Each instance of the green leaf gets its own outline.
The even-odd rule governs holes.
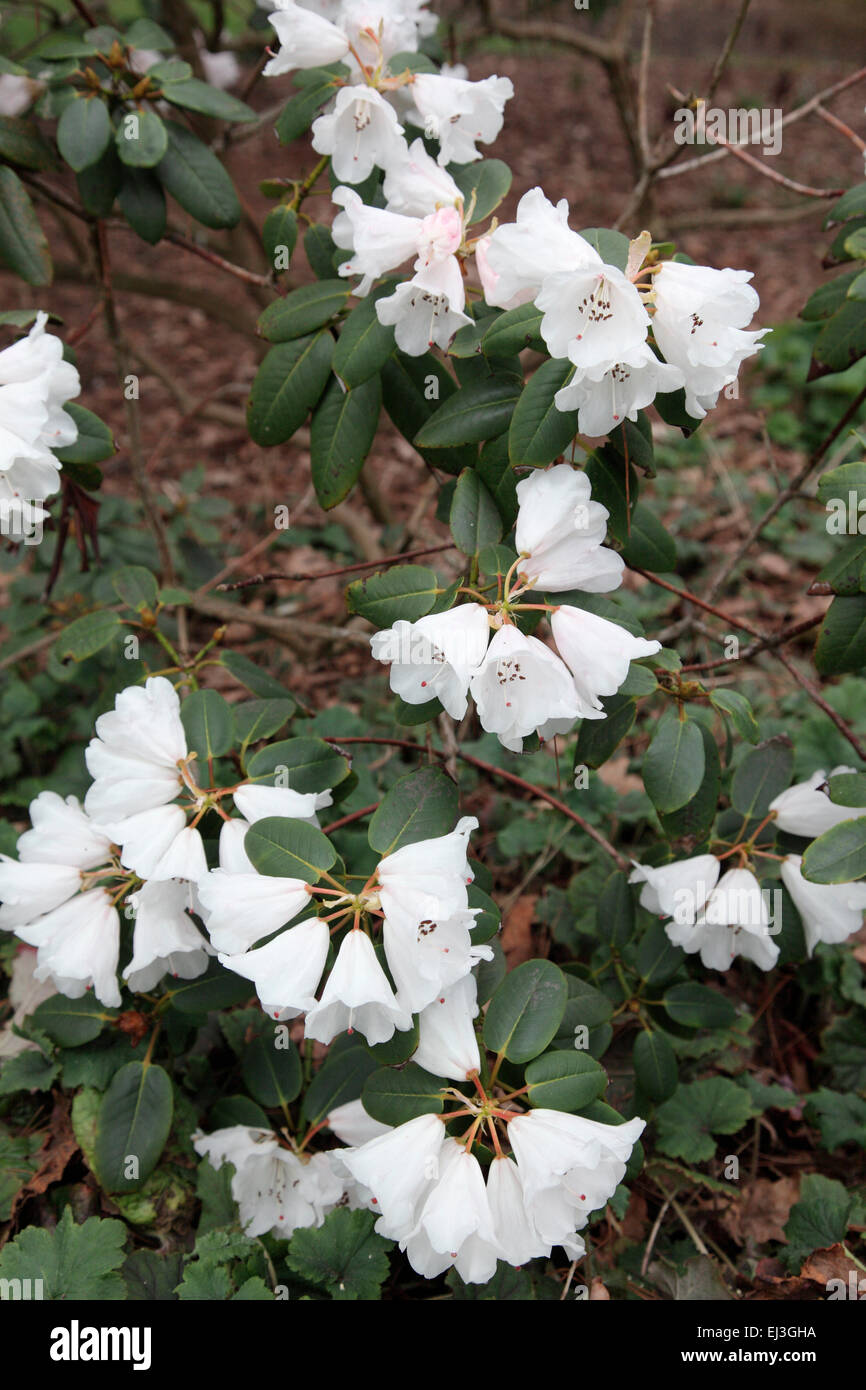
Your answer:
[[[71,1207],[67,1205],[54,1230],[32,1226],[25,1229],[0,1252],[0,1298],[15,1298],[15,1292],[4,1281],[30,1281],[29,1288],[33,1289],[36,1280],[42,1299],[49,1301],[122,1301],[125,1297],[125,1284],[117,1272],[123,1263],[127,1229],[121,1221],[90,1217],[79,1226],[74,1222]]]
[[[414,1063],[410,1062],[399,1070],[388,1067],[374,1071],[364,1084],[362,1095],[363,1105],[368,1114],[382,1123],[395,1126],[424,1114],[437,1114],[443,1111],[443,1100],[440,1093],[443,1085],[442,1079],[434,1076]]]
[[[168,149],[156,169],[163,187],[195,220],[210,228],[217,229],[233,227],[240,221],[241,207],[231,179],[222,164],[209,148],[185,127],[173,122],[166,122]]]
[[[642,503],[637,503],[632,511],[630,532],[622,540],[622,555],[628,564],[659,573],[675,571],[677,564],[676,546],[673,538],[651,510]]]
[[[296,737],[271,744],[258,751],[250,761],[247,770],[250,781],[274,784],[274,773],[279,769],[283,775],[284,784],[301,793],[320,792],[335,787],[348,777],[351,769],[347,757],[323,739],[308,737]]]
[[[193,76],[193,70],[190,64],[177,58],[168,58],[153,64],[147,70],[147,76],[154,82],[158,81],[161,85],[177,82],[184,82]],[[174,48],[173,41],[168,47]]]
[[[537,467],[546,465],[565,452],[577,432],[577,410],[561,412],[554,403],[554,395],[574,374],[573,366],[568,360],[552,359],[542,364],[534,373],[520,396],[511,419],[508,438],[509,457],[514,466],[529,465]]]
[[[663,1102],[673,1095],[678,1083],[678,1071],[675,1053],[668,1039],[660,1032],[642,1031],[636,1037],[633,1049],[633,1064],[637,1082],[643,1092],[655,1103]]]
[[[866,594],[850,597],[836,597],[827,611],[820,629],[814,657],[816,669],[826,675],[860,671],[866,664]]]
[[[492,498],[504,526],[509,529],[516,520],[518,509],[516,486],[517,479],[508,454],[508,435],[503,435],[496,439],[489,441],[482,447],[477,463],[477,474]],[[504,547],[483,548],[488,555],[496,554],[492,569],[485,569],[482,562],[482,571],[489,574],[506,573],[516,555]],[[502,558],[507,554],[511,557],[503,570],[499,568]]]
[[[497,159],[483,159],[468,164],[450,166],[449,171],[464,197],[465,214],[468,226],[483,221],[491,214],[507,194],[512,183],[512,174],[508,165]]]
[[[347,1047],[335,1055],[330,1052],[305,1091],[302,1107],[302,1118],[307,1125],[318,1125],[335,1109],[360,1097],[365,1082],[376,1069],[376,1063],[366,1047]]]
[[[294,701],[288,697],[251,700],[234,706],[235,724],[237,735],[241,742],[241,754],[244,754],[248,745],[270,737],[281,729],[293,714],[295,707]]]
[[[866,589],[866,535],[858,535],[845,538],[831,560],[819,572],[816,580],[830,585],[833,593],[845,596],[855,595]]]
[[[349,612],[364,617],[378,628],[386,628],[399,618],[413,622],[433,609],[439,587],[435,572],[423,566],[403,565],[354,581],[346,588],[346,599]]]
[[[846,191],[840,200],[834,204],[828,213],[824,223],[825,229],[838,225],[856,216],[866,214],[866,182],[855,185]]]
[[[688,1027],[715,1028],[726,1028],[734,1022],[736,1015],[734,1007],[726,997],[714,989],[692,982],[672,986],[663,997],[663,1005],[670,1018],[676,1023]]]
[[[679,719],[677,710],[669,709],[658,721],[652,741],[643,761],[642,774],[646,790],[657,811],[661,813],[674,811],[683,806],[697,793],[703,779],[705,767],[705,751],[699,725],[688,719]]]
[[[200,1015],[216,1009],[226,1008],[248,999],[252,991],[248,981],[228,971],[214,961],[205,974],[192,980],[173,982],[166,992],[170,996],[172,1008],[185,1015]]]
[[[241,653],[226,650],[222,655],[222,664],[240,684],[246,687],[253,694],[263,699],[286,699],[287,692],[283,685],[268,672],[262,669]]]
[[[116,1011],[106,1009],[90,994],[77,999],[69,998],[62,994],[56,994],[38,1005],[30,1016],[31,1023],[62,1047],[75,1048],[93,1040],[100,1034],[106,1022],[116,1018]]]
[[[156,1166],[168,1137],[173,1113],[172,1085],[168,1075],[161,1067],[133,1061],[117,1071],[104,1096],[98,1114],[94,1156],[101,1184],[107,1191],[124,1193],[137,1191]]]
[[[26,190],[17,175],[8,167],[0,165],[0,257],[7,268],[28,284],[38,286],[51,284],[53,270],[48,244]]]
[[[464,554],[470,555],[477,554],[486,545],[498,542],[502,535],[502,522],[496,506],[475,469],[465,469],[460,475],[453,493],[450,512],[450,527],[455,543]]]
[[[481,337],[481,345],[484,355],[492,358],[510,356],[528,347],[543,353],[546,349],[540,334],[540,325],[543,314],[533,303],[521,305],[497,316]]]
[[[671,840],[692,837],[696,845],[708,835],[716,818],[721,787],[721,763],[717,744],[711,731],[701,723],[699,729],[703,741],[705,760],[704,772],[700,787],[693,797],[676,811],[660,815],[659,819],[666,837]]]
[[[244,842],[246,853],[259,873],[274,877],[299,878],[312,884],[317,882],[322,872],[329,870],[337,860],[337,853],[325,835],[315,827],[302,821],[279,817],[268,817],[258,821],[247,831]]]
[[[61,633],[54,646],[54,651],[61,662],[72,660],[78,662],[86,659],[112,642],[124,627],[117,613],[103,609],[89,613],[76,620]]]
[[[414,441],[419,448],[438,449],[461,444],[474,443],[497,436],[506,429],[522,389],[522,383],[511,374],[495,374],[469,386],[463,387],[441,404],[419,431]]]
[[[77,96],[63,111],[58,122],[56,136],[59,150],[66,163],[77,173],[100,160],[111,139],[113,132],[106,104],[100,97]]]
[[[54,451],[57,458],[62,464],[91,464],[103,461],[113,456],[116,451],[115,441],[108,426],[97,416],[90,411],[74,402],[69,402],[63,407],[72,417],[78,429],[78,438],[71,444]]]
[[[298,339],[273,347],[264,358],[254,379],[247,410],[248,428],[253,441],[265,447],[287,442],[319,401],[329,376],[334,345],[334,340],[328,332],[322,331],[314,335]]]
[[[388,792],[369,821],[368,838],[371,847],[381,855],[386,855],[403,846],[450,833],[458,818],[459,808],[457,788],[451,779],[438,767],[427,766],[400,778]]]
[[[323,510],[331,509],[349,494],[357,481],[376,434],[381,406],[381,384],[378,377],[373,377],[349,391],[334,377],[312,416],[310,454],[312,479],[318,501]]]
[[[524,963],[508,974],[496,990],[487,1009],[484,1026],[484,1043],[491,1051],[504,1054],[511,1062],[526,1062],[542,1053],[556,1034],[564,1013],[568,996],[567,982],[561,970],[549,960],[533,960]]]
[[[144,107],[133,114],[122,114],[114,136],[117,153],[122,163],[133,168],[152,168],[160,162],[168,149],[168,136],[165,126],[156,112]]]
[[[808,1097],[807,1116],[811,1121],[816,1119],[821,1131],[822,1146],[831,1151],[849,1143],[855,1143],[866,1150],[866,1101],[858,1096],[836,1092],[822,1087]]]
[[[819,480],[817,488],[818,498],[826,507],[828,503],[837,499],[847,501],[850,492],[854,491],[858,502],[866,498],[866,462],[859,461],[841,465],[825,472]]]
[[[390,282],[376,288],[353,308],[343,322],[333,359],[333,370],[347,386],[353,389],[378,374],[393,352],[395,344],[393,327],[380,323],[376,310],[378,300],[394,291],[394,282]]]
[[[848,290],[861,271],[857,270],[836,277],[824,283],[810,296],[800,314],[801,318],[808,322],[813,322],[825,320],[833,316],[845,302]]]
[[[124,32],[124,37],[126,44],[133,47],[154,50],[158,52],[171,52],[175,46],[175,39],[151,19],[142,16],[135,19]]]
[[[660,1106],[656,1116],[658,1146],[665,1153],[691,1163],[704,1162],[713,1157],[717,1149],[712,1135],[728,1135],[738,1132],[757,1111],[747,1091],[727,1078],[713,1077],[686,1085],[680,1085],[673,1096]]]
[[[866,773],[847,773],[831,776],[828,780],[828,785],[830,800],[837,805],[857,807],[866,807]]]
[[[389,1273],[388,1251],[391,1244],[373,1231],[375,1216],[366,1211],[341,1208],[330,1213],[320,1228],[302,1228],[294,1233],[287,1257],[289,1266],[303,1278],[326,1288],[333,1301],[379,1299],[381,1286]]]
[[[421,429],[443,402],[453,396],[457,390],[454,380],[441,362],[430,353],[414,358],[396,351],[382,367],[383,403],[390,418],[400,432],[410,443],[414,443]],[[476,461],[477,449],[472,444],[449,449],[419,449],[422,457],[443,471],[455,476]]]
[[[256,113],[244,102],[231,94],[193,77],[184,80],[165,84],[163,88],[163,98],[173,105],[211,117],[231,122],[249,122],[257,119]]]
[[[789,785],[793,769],[793,753],[789,739],[783,736],[777,736],[758,745],[737,767],[731,784],[731,800],[734,808],[747,819],[762,819],[766,814],[772,801]]]
[[[813,346],[813,357],[833,372],[843,372],[866,354],[866,305],[857,300],[846,299],[845,303],[824,325]]]
[[[279,272],[288,269],[297,242],[298,230],[298,220],[296,211],[287,205],[283,204],[272,209],[265,219],[262,229],[262,239],[265,251],[272,267]]]
[[[269,1108],[286,1106],[296,1099],[301,1089],[302,1081],[302,1068],[297,1048],[290,1040],[286,1048],[277,1048],[276,1041],[284,1036],[275,1032],[270,1038],[266,1033],[256,1037],[244,1050],[242,1057],[242,1073],[245,1085],[254,1099]]]
[[[276,300],[265,309],[258,321],[258,329],[262,336],[272,343],[283,343],[309,334],[335,317],[345,306],[351,290],[345,280],[318,280],[295,290],[284,298]]]
[[[729,718],[739,734],[750,743],[757,743],[759,736],[759,729],[750,702],[740,692],[718,687],[710,692],[710,701],[713,706]]]
[[[789,1268],[799,1270],[806,1257],[817,1249],[826,1249],[844,1241],[854,1202],[853,1196],[842,1183],[815,1173],[805,1173],[801,1181],[799,1197],[792,1209],[784,1229],[788,1244],[782,1251],[782,1257]]]
[[[602,699],[606,717],[601,720],[582,720],[574,757],[574,770],[583,765],[593,769],[601,767],[610,757],[630,731],[635,721],[638,706],[634,698],[619,694]]]
[[[578,234],[591,245],[598,253],[605,264],[612,265],[621,271],[625,271],[628,259],[629,247],[629,240],[623,233],[606,228],[584,228]]]
[[[3,1061],[0,1067],[0,1097],[23,1091],[48,1091],[60,1070],[59,1064],[47,1058],[39,1051],[28,1049]]]
[[[525,1078],[529,1088],[527,1097],[530,1105],[575,1113],[583,1109],[594,1100],[603,1095],[607,1085],[606,1073],[595,1059],[582,1051],[556,1050],[537,1057],[526,1067]]]
[[[183,1276],[183,1256],[179,1253],[161,1254],[154,1250],[142,1249],[136,1251],[125,1260],[121,1271],[126,1288],[126,1298],[130,1301],[177,1301],[175,1290]]]
[[[32,170],[43,171],[53,169],[56,165],[56,159],[50,145],[44,138],[35,123],[30,120],[3,115],[0,119],[0,158]]]
[[[137,565],[123,566],[111,574],[111,583],[118,597],[131,608],[137,611],[147,608],[152,608],[156,605],[158,596],[158,583],[155,576],[145,567]]]
[[[856,818],[844,821],[823,833],[808,846],[803,857],[801,869],[804,877],[811,882],[826,884],[849,883],[866,875],[866,816],[862,815]]]
[[[596,911],[597,930],[601,938],[612,946],[621,947],[632,937],[635,924],[635,904],[633,895],[628,883],[628,876],[625,872],[616,871],[609,876],[599,896]]]
[[[228,753],[234,739],[234,718],[232,709],[219,693],[211,689],[202,689],[192,693],[185,698],[181,706],[181,718],[187,737],[187,745],[203,761]]]
[[[289,100],[277,120],[275,127],[280,144],[287,145],[307,131],[320,108],[336,94],[335,75],[338,71],[347,72],[341,64],[332,69],[308,69],[303,73],[304,81],[300,92]],[[295,73],[295,82],[300,85],[300,73]]]
[[[125,168],[117,197],[122,212],[133,231],[143,240],[152,245],[158,244],[165,232],[167,221],[167,213],[165,195],[161,184],[154,174],[147,171]]]

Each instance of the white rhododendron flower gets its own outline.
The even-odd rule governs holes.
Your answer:
[[[188,756],[186,736],[180,716],[180,702],[174,687],[164,676],[149,677],[143,686],[131,686],[118,693],[113,710],[99,716],[95,723],[96,736],[87,747],[85,755],[88,768],[94,780],[85,797],[85,809],[101,823],[165,805],[178,795],[183,785],[179,766]]]
[[[478,604],[466,603],[439,614],[431,614],[411,623],[399,619],[392,628],[378,632],[370,639],[373,658],[389,665],[390,689],[408,704],[421,704],[438,697],[446,712],[457,721],[467,713],[469,680],[484,659],[490,630],[486,610]]]
[[[456,911],[449,917],[427,917],[411,927],[386,917],[383,928],[383,943],[389,968],[397,990],[397,1000],[411,1013],[417,1013],[442,996],[442,992],[466,976],[480,959],[492,959],[492,948],[485,945],[474,946],[471,941],[471,930],[477,910]]]
[[[333,800],[331,789],[316,793],[300,793],[289,787],[275,786],[259,783],[243,783],[234,790],[233,795],[235,806],[248,823],[253,823],[266,817],[282,817],[300,820],[315,826],[319,825],[317,812],[330,806]]]
[[[708,968],[723,971],[730,969],[734,959],[740,954],[764,970],[772,969],[778,959],[779,946],[771,937],[771,926],[766,899],[754,874],[747,869],[732,869],[722,876],[693,921],[672,919],[665,924],[665,931],[671,941],[689,953],[699,952],[702,963]]]
[[[502,128],[505,104],[514,94],[513,84],[509,78],[493,76],[474,82],[450,74],[417,72],[412,80],[411,91],[420,121],[428,138],[436,140],[441,144],[438,159],[439,165],[464,164],[482,158],[475,142],[487,144],[495,140]]]
[[[129,902],[135,913],[132,959],[122,974],[132,991],[143,992],[152,990],[165,974],[184,979],[192,979],[203,973],[207,968],[211,948],[186,913],[190,903],[190,888],[188,884],[173,880],[145,883],[139,891],[130,895]]]
[[[719,879],[720,861],[713,855],[705,854],[664,864],[657,868],[635,863],[629,879],[630,883],[641,882],[640,904],[649,911],[660,916],[674,917],[678,923],[693,924]]]
[[[412,217],[423,218],[434,213],[440,208],[462,206],[463,194],[451,176],[427,151],[420,137],[407,146],[403,146],[386,168],[383,189],[387,210]]]
[[[359,1146],[391,1131],[392,1127],[382,1123],[368,1114],[361,1100],[357,1099],[333,1108],[328,1112],[327,1125],[343,1144],[351,1146]]]
[[[617,267],[603,264],[600,268],[555,272],[547,275],[534,303],[543,311],[540,332],[552,356],[571,360],[579,368],[585,370],[614,364],[641,347],[646,340],[650,319],[637,289]]]
[[[259,874],[247,856],[243,841],[250,824],[244,820],[234,819],[222,823],[219,846],[219,868],[212,870],[199,880],[198,893],[203,918],[212,944],[219,951],[230,955],[241,952],[294,919],[310,904],[310,887],[304,880]]]
[[[393,1128],[387,1133],[343,1154],[343,1161],[355,1179],[371,1192],[371,1208],[380,1213],[375,1230],[383,1236],[392,1239],[404,1239],[414,1227],[416,1210],[438,1176],[440,1151],[445,1138],[445,1128],[439,1115],[425,1114]]]
[[[482,726],[487,732],[496,733],[503,746],[515,752],[521,752],[524,738],[554,722],[568,727],[581,713],[581,707],[570,672],[557,655],[536,638],[522,634],[512,623],[502,626],[492,639],[481,667],[471,678],[470,687]]]
[[[6,511],[15,501],[45,498],[58,490],[60,464],[51,449],[69,446],[77,439],[78,429],[72,416],[63,408],[66,402],[80,394],[81,386],[77,369],[63,359],[63,345],[60,339],[46,331],[48,314],[39,312],[28,334],[0,352],[0,477],[4,484]]]
[[[638,1117],[616,1126],[561,1112],[538,1107],[509,1121],[508,1134],[522,1182],[528,1217],[543,1240],[551,1245],[561,1245],[574,1260],[584,1254],[583,1243],[573,1233],[584,1226],[592,1212],[604,1206],[623,1179],[631,1152],[646,1124]]]
[[[84,887],[84,873],[108,865],[111,859],[111,841],[94,823],[73,795],[63,799],[55,792],[43,791],[29,805],[32,828],[20,834],[17,842],[18,860],[0,853],[0,928],[14,931],[63,906]]]
[[[604,718],[604,712],[599,696],[613,695],[627,678],[630,661],[653,655],[661,649],[659,642],[637,638],[617,624],[586,611],[567,605],[556,607],[551,616],[551,628],[558,651],[572,674],[581,714],[585,718]]]
[[[599,255],[585,239],[568,227],[568,206],[565,200],[553,205],[537,186],[525,194],[518,204],[515,222],[500,225],[476,247],[476,257],[487,304],[507,309],[535,300],[548,274],[555,272],[600,270],[603,264]]]
[[[494,1224],[494,1234],[503,1259],[515,1267],[521,1267],[533,1258],[550,1254],[552,1243],[543,1239],[530,1216],[520,1170],[513,1158],[500,1154],[490,1163],[487,1174],[487,1197]],[[569,1236],[569,1249],[575,1252],[573,1258],[580,1258],[584,1252],[582,1239],[576,1236]]]
[[[448,834],[403,845],[380,860],[377,871],[380,903],[387,921],[411,930],[427,919],[442,920],[468,908],[468,885],[474,877],[467,858],[469,833],[479,827],[475,817],[460,818],[454,830]]]
[[[283,1021],[312,1010],[316,1005],[315,997],[326,963],[329,941],[327,925],[316,916],[287,929],[262,946],[235,954],[220,953],[219,961],[227,968],[253,982],[263,1009],[273,1018]]]
[[[567,464],[558,464],[546,470],[536,470],[516,484],[519,508],[515,531],[515,545],[520,557],[520,576],[535,589],[554,592],[576,589],[599,593],[609,592],[621,585],[624,562],[616,552],[603,545],[607,532],[608,510],[592,499],[589,477]]]
[[[736,380],[741,362],[761,349],[761,340],[768,330],[745,331],[759,305],[758,294],[747,282],[753,277],[751,272],[711,268],[666,260],[653,279],[653,335],[666,361],[679,368],[685,378],[686,410],[699,420],[715,405],[720,391]]]
[[[495,1273],[497,1260],[503,1253],[495,1238],[493,1217],[489,1204],[484,1176],[477,1159],[454,1138],[446,1138],[439,1153],[437,1177],[419,1208],[413,1230],[399,1242],[414,1269],[425,1278],[434,1278],[453,1264],[464,1282],[486,1283]]]
[[[411,1060],[434,1075],[465,1081],[468,1075],[480,1070],[480,1056],[473,1021],[479,1012],[476,980],[471,974],[467,974],[421,1011],[419,1018],[419,1044]]]
[[[636,421],[640,410],[652,403],[658,393],[675,391],[684,385],[684,377],[679,368],[659,360],[647,342],[636,345],[612,365],[605,361],[581,371],[554,395],[556,407],[562,411],[578,410],[578,432],[593,437],[605,435],[627,420]]]
[[[866,814],[866,809],[839,805],[831,801],[826,786],[828,774],[819,769],[803,782],[794,784],[771,800],[769,810],[775,813],[775,824],[779,829],[794,835],[812,839],[844,821],[857,819]],[[855,769],[842,765],[831,770],[829,777],[852,773]]]
[[[45,87],[45,83],[32,78],[28,75],[3,71],[0,75],[0,117],[18,117],[28,110]]]
[[[394,327],[396,345],[409,356],[421,356],[434,346],[446,349],[457,331],[473,322],[458,306],[464,303],[463,282],[456,259],[451,257],[427,271],[418,273],[410,281],[400,284],[391,296],[377,301],[376,310],[380,323]]]
[[[334,220],[331,232],[337,245],[354,253],[338,267],[340,276],[359,275],[363,278],[354,293],[366,296],[375,279],[414,256],[414,277],[399,284],[393,294],[376,302],[376,313],[382,324],[394,326],[397,345],[410,355],[421,355],[435,344],[446,348],[457,329],[472,321],[464,314],[465,290],[460,265],[455,254],[464,238],[462,209],[448,205],[419,218],[365,205],[355,191],[342,185],[333,191],[333,201],[344,209]]]
[[[218,1169],[227,1162],[235,1166],[230,1189],[239,1209],[240,1222],[247,1236],[256,1237],[269,1232],[286,1239],[298,1228],[322,1226],[325,1216],[341,1202],[343,1187],[325,1153],[307,1155],[293,1152],[282,1146],[271,1131],[236,1125],[205,1134],[198,1130],[193,1136],[194,1148]]]
[[[290,0],[273,0],[277,7],[268,17],[280,40],[280,49],[263,68],[264,76],[278,76],[296,69],[324,66],[337,62],[346,57],[349,47],[349,40],[345,32],[327,19]]]
[[[340,88],[333,109],[317,118],[312,125],[312,146],[318,153],[331,156],[331,164],[337,178],[355,185],[367,178],[376,166],[387,169],[392,161],[398,158],[405,147],[401,126],[393,108],[376,89],[366,85]]]
[[[329,1044],[341,1031],[360,1032],[371,1045],[391,1039],[395,1030],[405,1031],[412,1027],[412,1016],[399,1003],[378,960],[370,938],[361,930],[350,930],[345,936],[319,1002],[308,1010],[305,1025],[306,1038]]]
[[[835,944],[843,941],[861,929],[866,905],[866,882],[857,882],[825,885],[811,882],[803,877],[801,856],[788,854],[781,865],[781,877],[802,920],[809,957],[820,942]]]
[[[118,1007],[122,1001],[117,982],[120,918],[106,889],[95,887],[70,899],[24,926],[16,927],[16,933],[23,941],[38,948],[35,975],[36,980],[51,980],[60,992],[72,998],[82,997],[91,987],[101,1003],[108,1007]]]

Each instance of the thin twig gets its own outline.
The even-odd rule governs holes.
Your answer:
[[[310,573],[292,573],[281,571],[268,572],[229,584],[221,583],[215,586],[218,592],[229,592],[254,586],[262,583],[283,580],[295,582],[310,582],[351,573],[360,570],[402,563],[408,560],[456,548],[452,541],[434,546],[375,559],[362,561],[325,571]]]
[[[850,744],[860,759],[866,762],[866,749],[841,716],[827,701],[813,683],[801,672],[781,649],[774,649],[773,654],[785,667],[812,700],[831,720],[843,736]]]

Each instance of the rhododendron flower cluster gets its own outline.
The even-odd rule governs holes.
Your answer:
[[[517,487],[519,510],[516,525],[516,588],[507,581],[502,599],[490,604],[467,603],[411,623],[401,621],[371,637],[372,656],[390,667],[390,687],[409,704],[421,704],[437,696],[453,719],[465,716],[471,693],[483,728],[497,735],[504,747],[520,753],[524,739],[535,732],[543,740],[570,730],[578,718],[604,719],[602,696],[615,694],[626,678],[631,661],[655,655],[661,644],[636,637],[618,624],[570,604],[521,604],[519,596],[531,587],[554,593],[570,590],[605,593],[620,585],[623,568],[621,557],[604,545],[608,510],[592,499],[588,477],[565,463],[524,477]],[[537,637],[523,633],[515,620],[521,611],[546,608],[559,655]]]

